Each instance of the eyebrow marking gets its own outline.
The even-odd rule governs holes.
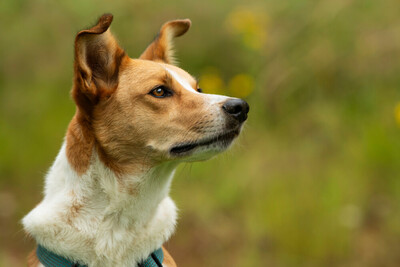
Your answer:
[[[178,83],[182,85],[182,87],[189,91],[199,93],[196,90],[191,87],[189,83],[175,72],[172,70],[166,67],[165,68]]]
[[[171,75],[167,70],[165,67],[165,73],[163,78],[162,76],[162,79],[164,83],[169,85],[172,84],[173,77]]]

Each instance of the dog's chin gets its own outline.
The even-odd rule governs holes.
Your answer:
[[[199,140],[188,142],[180,143],[172,147],[169,152],[171,158],[184,159],[191,161],[205,160],[211,158],[211,157],[228,149],[240,132],[240,128],[236,130],[226,131],[222,133],[209,137],[204,138]]]

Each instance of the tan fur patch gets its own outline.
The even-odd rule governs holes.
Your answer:
[[[162,264],[169,267],[177,267],[177,266],[174,260],[167,250],[166,250],[164,246],[162,246],[162,249],[164,254],[164,258]]]
[[[37,258],[36,251],[36,247],[34,250],[29,253],[27,260],[27,266],[30,267],[37,267],[40,263],[39,259]]]
[[[67,145],[66,150],[67,157],[71,165],[79,175],[85,173],[88,168],[90,164],[93,148],[95,141],[92,131],[92,128],[88,120],[85,120],[78,109],[76,114],[70,123],[67,132],[66,137],[66,141]]]

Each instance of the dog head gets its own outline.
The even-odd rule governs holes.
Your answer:
[[[132,59],[128,57],[112,35],[109,29],[113,16],[108,14],[102,16],[94,27],[79,32],[75,41],[75,70],[72,94],[77,106],[77,112],[69,128],[67,136],[67,154],[70,161],[77,171],[83,173],[87,167],[93,148],[97,149],[102,160],[106,165],[116,171],[129,171],[137,164],[152,165],[166,161],[186,161],[203,160],[227,149],[240,132],[249,110],[248,104],[244,101],[236,98],[202,93],[197,81],[185,71],[174,65],[172,45],[173,38],[183,35],[191,25],[190,19],[165,22],[156,38],[146,49],[138,59]]]

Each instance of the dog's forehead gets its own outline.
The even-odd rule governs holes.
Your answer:
[[[182,69],[173,65],[163,64],[163,66],[170,76],[177,82],[185,89],[190,91],[197,92],[195,89],[197,85],[197,83],[195,79],[188,73]]]
[[[158,63],[153,61],[137,59],[129,59],[124,66],[123,70],[124,74],[129,75],[133,75],[137,78],[147,77],[149,76],[162,75],[164,69],[161,64]]]
[[[197,92],[195,90],[197,83],[195,78],[188,73],[182,69],[173,65],[168,64],[159,62],[137,59],[131,59],[125,67],[124,69],[124,73],[131,77],[136,77],[136,79],[149,79],[149,78],[158,80],[166,77],[167,76],[172,79],[179,84],[185,89]]]

